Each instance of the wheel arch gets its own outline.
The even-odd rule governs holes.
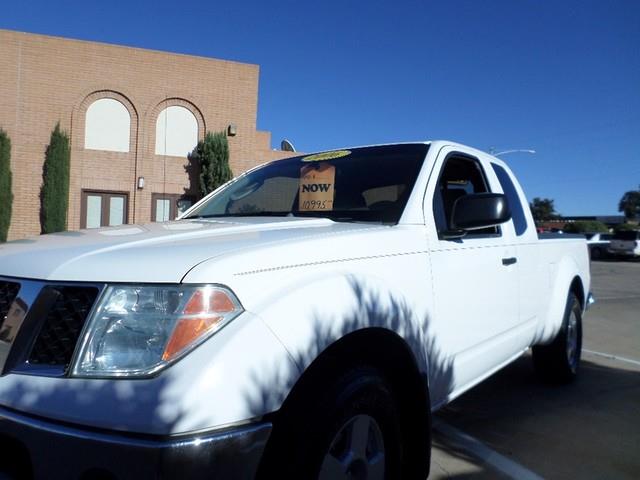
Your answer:
[[[401,383],[417,397],[428,406],[428,374],[420,369],[412,350],[403,338],[394,331],[380,327],[366,327],[349,333],[335,341],[326,348],[310,363],[297,380],[284,402],[283,407],[297,394],[297,390],[308,387],[310,383],[333,378],[346,368],[363,365],[375,367],[384,373],[392,383]],[[400,378],[404,382],[397,382]]]
[[[570,286],[569,291],[575,294],[578,300],[583,311],[585,310],[586,306],[586,297],[583,282],[579,275],[575,275],[573,279]]]
[[[574,293],[578,299],[584,311],[587,294],[585,287],[586,280],[582,276],[577,262],[569,257],[565,257],[557,264],[552,264],[549,271],[550,279],[549,304],[548,304],[543,328],[533,344],[547,344],[553,340],[560,329],[562,324],[563,315],[566,307],[568,294]]]
[[[424,462],[425,454],[430,448],[431,414],[427,372],[422,372],[411,348],[401,336],[391,330],[379,327],[367,327],[349,333],[338,339],[321,352],[307,367],[296,381],[278,411],[271,413],[276,441],[278,424],[289,418],[297,418],[304,413],[304,406],[322,389],[326,388],[349,369],[364,366],[372,367],[381,372],[385,380],[391,385],[393,393],[398,399],[403,432],[407,436],[408,455],[419,462]],[[428,463],[418,468],[429,468]]]

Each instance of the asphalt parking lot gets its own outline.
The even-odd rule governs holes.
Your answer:
[[[567,386],[551,386],[541,383],[534,374],[530,357],[525,356],[459,398],[434,416],[434,441],[430,479],[461,478],[640,479],[640,261],[607,261],[592,262],[592,289],[597,301],[584,318],[583,359],[580,375],[576,382]]]

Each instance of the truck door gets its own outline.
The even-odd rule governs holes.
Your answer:
[[[445,147],[439,153],[430,177],[425,198],[425,219],[432,264],[432,285],[435,302],[433,323],[441,352],[454,365],[454,391],[476,382],[519,352],[513,351],[513,336],[518,334],[514,330],[518,323],[518,267],[513,239],[514,233],[510,222],[496,227],[470,232],[461,238],[448,238],[447,232],[452,230],[450,222],[454,202],[463,195],[486,192],[502,193],[494,172],[486,161],[450,147]]]
[[[540,260],[539,242],[533,219],[525,197],[516,179],[506,165],[491,162],[491,166],[505,194],[512,213],[512,219],[509,223],[513,225],[518,267],[518,286],[520,329],[522,333],[518,339],[514,339],[521,349],[527,348],[533,341],[540,315],[540,310],[548,304],[541,300],[549,295],[546,290],[548,271],[548,265]]]

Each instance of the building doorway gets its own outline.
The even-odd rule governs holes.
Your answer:
[[[178,194],[167,194],[153,193],[152,196],[151,221],[156,222],[161,222],[173,220],[183,213],[194,204],[194,199],[190,197]]]
[[[91,191],[83,190],[82,195],[81,218],[81,228],[97,228],[107,226],[114,226],[126,224],[128,220],[128,194],[125,192],[101,191]]]

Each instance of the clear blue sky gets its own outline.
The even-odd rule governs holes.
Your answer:
[[[566,215],[615,214],[621,194],[640,185],[640,1],[567,0],[562,2],[533,0],[475,1],[278,1],[178,1],[151,0],[69,1],[30,0],[3,3],[0,28],[25,31],[248,62],[261,65],[258,128],[272,131],[275,147],[283,137],[290,138],[299,150],[308,152],[346,146],[386,142],[446,138],[484,149],[533,148],[537,155],[517,154],[503,156],[519,176],[528,195],[554,198],[558,212]]]

